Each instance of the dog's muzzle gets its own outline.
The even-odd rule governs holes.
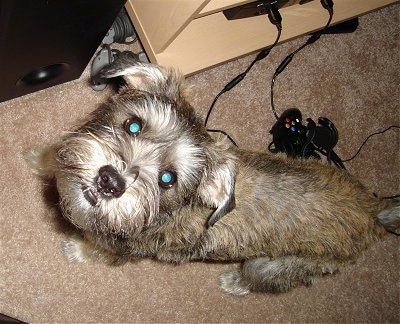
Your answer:
[[[84,198],[93,206],[96,206],[99,200],[99,197],[109,199],[118,198],[122,196],[126,189],[126,182],[124,178],[113,166],[109,165],[105,165],[99,169],[98,174],[95,178],[93,187],[89,186],[83,186],[82,190]]]
[[[96,180],[97,188],[98,192],[105,197],[112,198],[117,198],[121,196],[125,191],[126,183],[124,179],[114,167],[110,165],[107,165],[100,168],[98,176]]]

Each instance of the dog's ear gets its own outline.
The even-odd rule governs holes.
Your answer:
[[[217,150],[212,152],[209,165],[203,176],[198,192],[201,199],[205,204],[216,209],[212,214],[208,221],[208,226],[212,226],[220,219],[235,208],[235,196],[234,192],[235,188],[235,182],[237,167],[237,159],[233,154],[217,145]]]
[[[167,68],[153,64],[140,61],[138,55],[131,52],[122,52],[111,64],[100,70],[99,75],[101,78],[108,79],[122,76],[128,88],[131,88],[146,91],[156,94],[162,94],[174,99],[183,96],[187,87],[185,84],[183,75],[176,70]]]
[[[23,152],[23,156],[26,162],[33,172],[37,175],[45,178],[49,178],[49,179],[54,177],[56,168],[56,164],[54,152],[54,148],[51,146],[46,147],[32,148],[27,150]]]

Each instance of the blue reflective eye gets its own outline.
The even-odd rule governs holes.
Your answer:
[[[172,174],[170,172],[166,172],[162,174],[161,180],[163,183],[167,183],[171,182],[171,181],[173,178]]]
[[[161,187],[166,188],[166,189],[171,188],[176,181],[176,175],[173,171],[169,171],[168,170],[161,172],[159,179],[159,183]]]
[[[124,129],[129,133],[135,136],[139,134],[141,132],[142,128],[142,122],[140,118],[136,117],[132,117],[132,118],[127,119],[124,124]]]
[[[140,126],[137,122],[134,122],[130,124],[129,127],[129,131],[132,133],[136,133],[140,132],[141,127]]]

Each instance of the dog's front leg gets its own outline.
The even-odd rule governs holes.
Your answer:
[[[109,251],[97,245],[91,241],[86,239],[82,236],[78,234],[74,234],[64,239],[61,245],[61,249],[63,253],[69,262],[93,262],[104,263],[112,265],[119,265],[128,261],[126,257],[120,256]]]

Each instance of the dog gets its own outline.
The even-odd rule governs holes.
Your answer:
[[[388,232],[400,234],[400,201],[378,199],[354,177],[345,171],[312,159],[304,160],[263,152],[244,151],[221,139],[210,136],[201,119],[187,100],[188,86],[183,76],[176,70],[141,62],[134,55],[123,54],[100,72],[103,79],[122,78],[124,83],[117,94],[94,111],[83,124],[65,135],[55,144],[27,150],[24,157],[36,174],[45,179],[55,179],[62,213],[76,228],[78,232],[62,242],[62,249],[68,260],[78,262],[94,261],[119,264],[142,257],[148,257],[168,262],[179,263],[195,260],[211,260],[241,263],[238,267],[220,277],[221,289],[230,294],[243,295],[253,292],[281,293],[302,285],[309,285],[320,276],[337,272],[345,263],[356,259],[362,252]]]

